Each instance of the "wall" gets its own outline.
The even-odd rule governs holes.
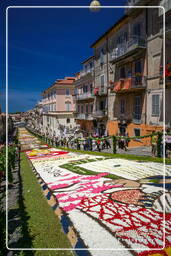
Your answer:
[[[138,125],[131,123],[129,124],[128,125],[126,131],[128,132],[128,136],[130,137],[135,136],[134,130],[135,128],[139,128],[141,132],[140,135],[142,136],[153,133],[151,132],[154,131],[160,131],[164,128],[161,126],[152,126],[143,124],[139,125]],[[151,141],[150,137],[148,138],[144,138],[140,140],[132,140],[130,141],[128,146],[131,147],[149,146],[151,145]],[[118,121],[108,121],[107,127],[108,131],[108,133],[110,136],[113,135],[117,135],[119,132],[118,125]]]
[[[74,90],[75,89],[71,88],[68,87],[69,90],[70,88],[70,95],[66,95],[66,87],[65,89],[61,88],[63,89],[59,88],[57,89],[56,104],[56,111],[66,111],[66,107],[65,104],[66,102],[70,102],[71,103],[70,108],[71,106],[70,111],[74,111],[75,106],[73,101],[73,97],[72,94],[74,94]]]

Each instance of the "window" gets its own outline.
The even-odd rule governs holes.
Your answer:
[[[120,45],[126,42],[127,42],[128,38],[128,34],[126,31],[124,32],[118,36],[117,41],[117,45]]]
[[[90,93],[94,92],[93,91],[93,86],[94,85],[90,84]]]
[[[70,118],[67,118],[66,122],[67,120],[67,123],[70,123]]]
[[[100,102],[100,110],[104,110],[105,108],[105,100],[101,101]]]
[[[120,70],[120,78],[125,78],[126,76],[125,67],[121,67]]]
[[[77,111],[79,114],[80,110],[80,105],[77,105]]]
[[[124,114],[125,112],[125,100],[123,99],[121,99],[120,104],[120,110],[121,114]]]
[[[71,103],[69,102],[67,102],[65,103],[66,107],[66,111],[70,111],[70,109]]]
[[[84,113],[84,105],[81,105],[81,113]]]
[[[122,42],[121,36],[120,35],[117,39],[117,45],[120,45]]]
[[[85,85],[83,87],[83,93],[87,93],[88,91],[88,87],[89,86]]]
[[[159,101],[160,99],[159,94],[154,94],[156,95],[152,95],[152,115],[155,116],[159,116],[159,105],[160,105]]]
[[[141,60],[139,60],[135,62],[135,84],[137,85],[142,83],[142,73]]]
[[[141,28],[142,24],[140,23],[136,23],[133,28],[133,35],[136,36],[140,37],[141,35]]]
[[[139,128],[135,128],[134,131],[135,136],[140,136],[140,129]]]
[[[88,104],[86,104],[86,113],[88,113]]]
[[[78,93],[78,88],[74,88],[74,95],[77,95]]]
[[[142,119],[141,118],[141,97],[139,96],[135,96],[134,109],[134,118],[138,120]]]
[[[93,104],[91,104],[90,107],[90,111],[92,114],[93,110]]]
[[[101,75],[100,80],[101,78],[101,85],[103,88],[104,84],[104,75]]]
[[[70,94],[70,90],[68,89],[66,89],[66,95],[69,96]]]
[[[104,62],[104,54],[103,49],[101,49],[100,54],[100,64],[103,64]]]
[[[124,32],[123,37],[125,42],[127,42],[128,38],[128,33],[126,32]]]
[[[91,61],[90,63],[89,66],[90,64],[90,69],[94,68],[93,67],[93,63]]]
[[[86,65],[84,65],[84,69],[86,73],[87,72],[88,66]]]
[[[141,60],[139,60],[135,62],[135,73],[141,73],[142,72],[141,65]]]

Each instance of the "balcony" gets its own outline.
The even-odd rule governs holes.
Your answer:
[[[136,117],[132,119],[132,122],[135,124],[141,124],[141,118],[136,118]]]
[[[120,45],[116,48],[113,51],[110,56],[110,60],[111,62],[115,62],[118,61],[124,57],[131,55],[141,49],[141,50],[146,48],[146,40],[143,38],[138,37],[136,36],[132,36],[128,41]]]
[[[94,119],[91,113],[77,113],[79,112],[75,113],[75,119],[84,120],[93,120]]]
[[[94,94],[90,92],[86,93],[80,94],[75,95],[75,100],[80,100],[93,99],[94,98]]]
[[[148,0],[127,0],[127,4],[126,5],[130,7],[137,6],[143,6],[147,4]],[[129,15],[132,11],[136,11],[136,8],[126,8],[125,10],[125,14]]]
[[[171,62],[169,59],[168,64],[165,65],[165,70],[163,75],[163,66],[160,66],[160,75],[159,73],[160,79],[160,84],[163,84],[164,82],[163,76],[165,76],[165,82],[166,86],[170,86],[171,84]]]
[[[98,118],[108,117],[107,116],[107,109],[102,109],[104,110],[98,110],[93,112],[93,117]]]
[[[133,77],[129,78],[121,79],[118,81],[114,83],[114,89],[113,87],[114,92],[119,93],[129,92],[141,90],[146,88],[147,84],[147,80],[145,76],[136,76],[138,77]]]
[[[97,96],[102,96],[107,95],[107,87],[101,86],[102,87],[95,88],[94,91],[94,95]]]
[[[89,69],[85,71],[86,70],[81,70],[80,73],[80,78],[85,77],[83,76],[88,76],[89,75],[94,76],[94,68],[90,69]]]

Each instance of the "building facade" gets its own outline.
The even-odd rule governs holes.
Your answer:
[[[44,91],[43,90],[42,97],[42,101],[43,123],[43,133],[48,136],[54,137],[59,136],[59,137],[64,136],[66,136],[73,132],[73,130],[76,126],[74,116],[74,112],[75,106],[73,100],[74,89],[74,85],[75,77],[66,77],[63,79],[59,79],[50,87]]]
[[[166,85],[165,89],[162,75],[163,57],[163,8],[135,8],[127,9],[125,15],[111,28],[102,35],[92,46],[94,50],[95,62],[95,89],[100,90],[104,84],[106,94],[101,95],[97,94],[95,99],[96,107],[103,106],[103,117],[98,118],[98,123],[103,122],[104,126],[107,126],[107,131],[109,135],[118,134],[132,136],[141,136],[149,134],[153,131],[162,130],[164,120],[163,103],[164,97],[166,100],[166,125],[170,127],[170,118],[171,110],[169,106],[170,90],[170,77],[169,73],[171,69],[169,64],[170,56],[169,48],[171,50],[170,35],[170,1],[140,1],[128,2],[132,5],[154,5],[152,6],[164,5],[166,13],[166,66],[167,70]],[[141,140],[130,141],[130,146],[140,146],[149,144],[150,140],[145,138]],[[104,100],[103,105],[99,102]]]
[[[76,122],[79,126],[80,131],[82,131],[82,133],[86,135],[92,134],[97,131],[96,130],[96,125],[95,120],[93,116],[93,114],[95,110],[94,99],[95,99],[94,92],[94,56],[87,58],[84,62],[81,63],[83,67],[82,71],[81,71],[76,74],[76,78],[74,84],[75,89],[74,90],[75,113],[75,118]]]

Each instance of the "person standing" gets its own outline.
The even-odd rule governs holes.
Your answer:
[[[152,132],[151,143],[151,148],[152,146],[151,152],[153,157],[157,156],[156,155],[157,149],[157,137],[154,133],[154,131]]]
[[[96,141],[97,149],[100,153],[101,151],[100,145],[101,143],[100,139],[97,139]]]

